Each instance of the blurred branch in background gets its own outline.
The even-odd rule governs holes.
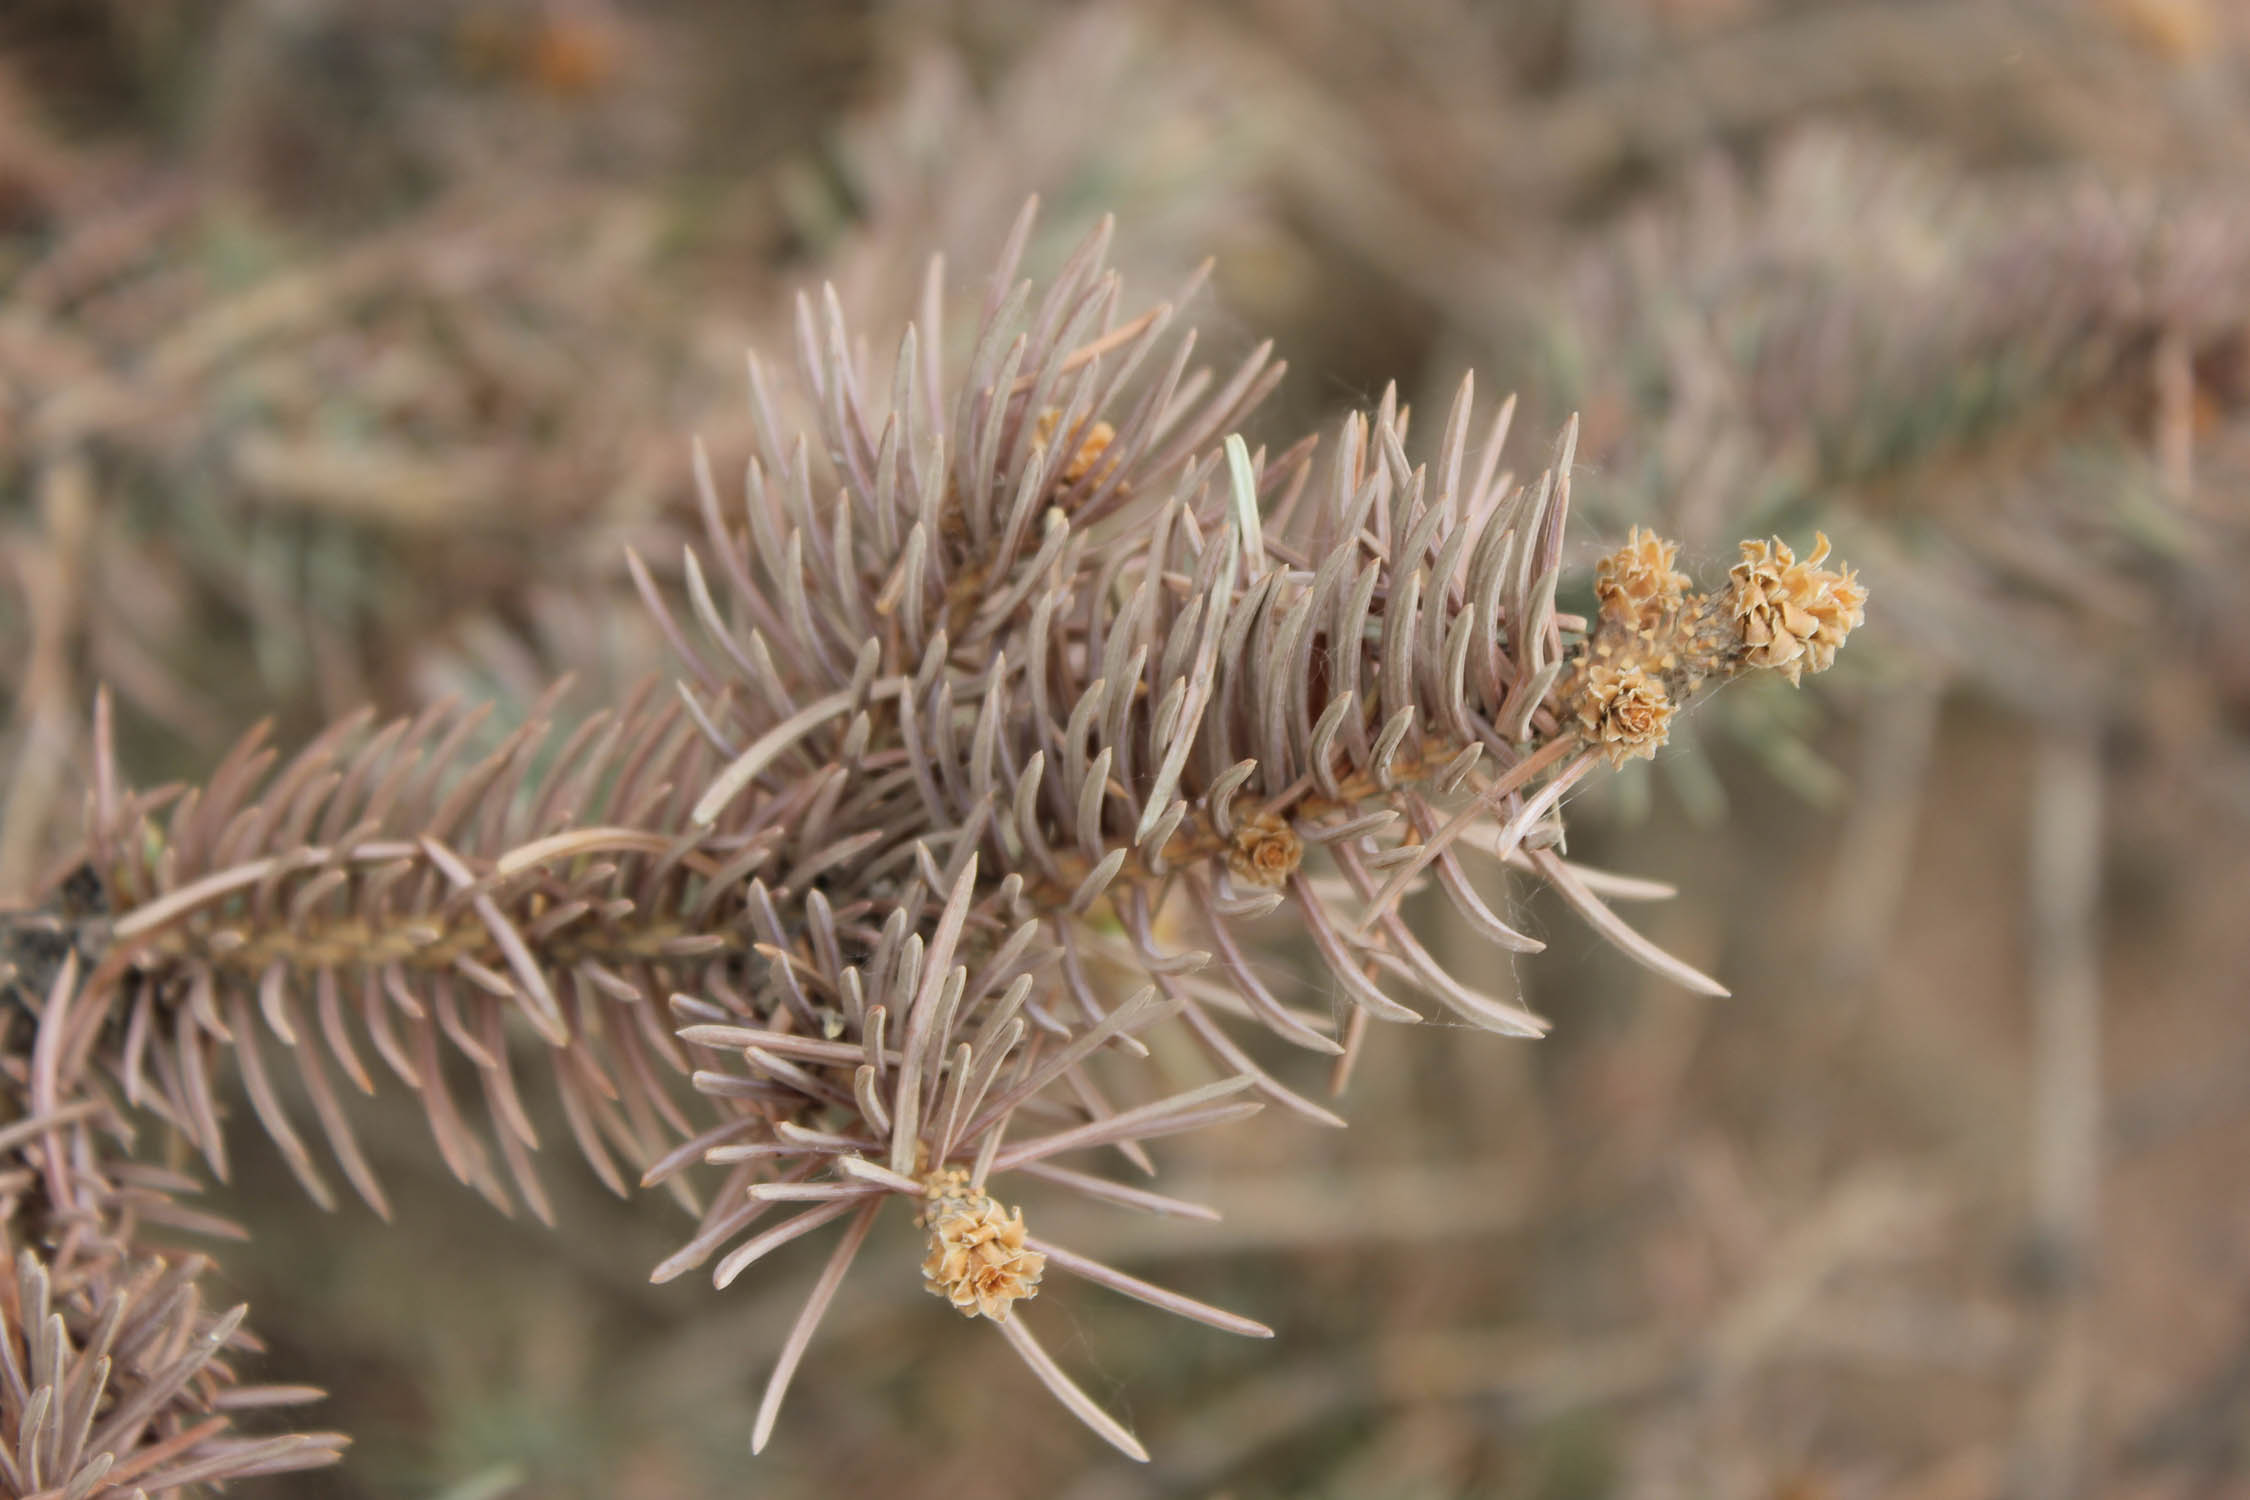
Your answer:
[[[2035,1079],[2030,1247],[2036,1293],[2047,1303],[2044,1348],[2027,1403],[2018,1483],[2022,1494],[2067,1496],[2090,1492],[2089,1437],[2100,1425],[2091,1398],[2094,1352],[2090,1284],[2096,1272],[2104,1107],[2101,1062],[2101,856],[2103,801],[2099,743],[2091,732],[2066,725],[2053,730],[2038,748],[2033,765],[2027,920]]]

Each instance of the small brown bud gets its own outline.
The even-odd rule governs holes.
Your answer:
[[[1679,545],[1634,525],[1624,547],[1597,562],[1595,590],[1603,617],[1637,631],[1655,631],[1682,603],[1692,580],[1674,569]]]
[[[1014,1302],[1036,1296],[1046,1257],[1028,1247],[1020,1208],[1009,1212],[988,1194],[970,1191],[964,1174],[955,1169],[926,1181],[927,1202],[921,1220],[928,1231],[928,1249],[922,1268],[926,1290],[949,1301],[964,1316],[1005,1321]]]
[[[1259,888],[1272,889],[1280,887],[1302,862],[1303,841],[1283,818],[1269,812],[1258,812],[1236,823],[1227,857],[1228,869],[1235,879]]]
[[[1076,485],[1096,471],[1116,435],[1114,427],[1107,421],[1098,420],[1073,428],[1068,440],[1074,443],[1074,450],[1057,475],[1058,486],[1066,488]],[[1037,415],[1034,424],[1034,441],[1044,446],[1052,442],[1062,416],[1058,408],[1046,408]]]
[[[1731,571],[1728,604],[1749,665],[1781,669],[1794,685],[1806,668],[1819,673],[1831,664],[1837,649],[1863,619],[1866,591],[1851,570],[1837,571],[1820,566],[1831,550],[1827,537],[1818,534],[1815,549],[1801,564],[1778,538],[1767,542],[1747,541],[1741,544],[1742,560]]]
[[[970,533],[965,509],[957,487],[949,478],[938,514],[938,539],[950,546],[957,548],[965,546],[970,541]]]
[[[1613,766],[1635,757],[1650,757],[1665,742],[1674,708],[1662,682],[1638,667],[1619,668],[1601,662],[1586,667],[1570,691],[1582,737],[1604,749]]]

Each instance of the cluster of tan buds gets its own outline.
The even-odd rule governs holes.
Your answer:
[[[1613,765],[1652,755],[1667,739],[1673,714],[1707,684],[1752,668],[1774,668],[1796,685],[1805,670],[1824,671],[1864,614],[1866,590],[1851,570],[1824,567],[1831,545],[1823,534],[1802,562],[1782,540],[1745,541],[1726,588],[1710,595],[1690,593],[1691,580],[1676,568],[1678,545],[1635,526],[1625,546],[1599,561],[1594,582],[1599,615],[1561,692],[1566,721],[1584,741],[1603,750]]]

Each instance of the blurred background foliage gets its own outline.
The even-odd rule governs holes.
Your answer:
[[[1043,196],[1035,271],[1106,211],[1120,218],[1114,258],[1146,293],[1217,257],[1198,320],[1215,355],[1273,336],[1294,372],[1253,437],[1281,443],[1392,382],[1427,408],[1468,368],[1524,401],[1520,469],[1568,411],[1580,411],[1578,563],[1652,523],[1713,578],[1737,535],[1826,530],[1874,590],[1864,644],[1803,698],[1746,685],[1697,713],[1691,742],[1590,792],[1576,856],[1679,884],[1649,930],[1736,991],[1716,1003],[1680,997],[1536,904],[1523,917],[1555,945],[1517,977],[1557,1032],[1537,1046],[1431,1028],[1380,1036],[1350,1089],[1351,1132],[1320,1136],[1277,1114],[1168,1153],[1184,1193],[1235,1204],[1225,1224],[1052,1230],[1281,1330],[1251,1349],[1058,1290],[1070,1362],[1158,1455],[1128,1474],[907,1276],[860,1278],[799,1378],[789,1439],[753,1465],[743,1447],[751,1395],[813,1263],[732,1294],[644,1280],[675,1232],[665,1202],[617,1203],[561,1170],[558,1237],[466,1203],[408,1129],[371,1132],[400,1222],[318,1214],[265,1162],[224,1199],[256,1232],[226,1268],[276,1339],[272,1376],[329,1387],[323,1420],[361,1439],[344,1469],[267,1485],[304,1497],[1073,1496],[1396,1498],[2250,1496],[2250,1030],[2250,31],[2233,0],[1235,0],[726,3],[704,0],[7,0],[0,32],[0,894],[28,889],[70,837],[93,684],[117,691],[127,760],[144,779],[196,774],[254,717],[299,736],[362,701],[396,711],[451,692],[522,701],[565,669],[593,703],[661,664],[619,561],[632,544],[662,573],[688,520],[688,437],[744,452],[743,349],[788,350],[790,296],[829,279],[865,327],[902,321],[933,250],[965,290],[1028,192]]]

